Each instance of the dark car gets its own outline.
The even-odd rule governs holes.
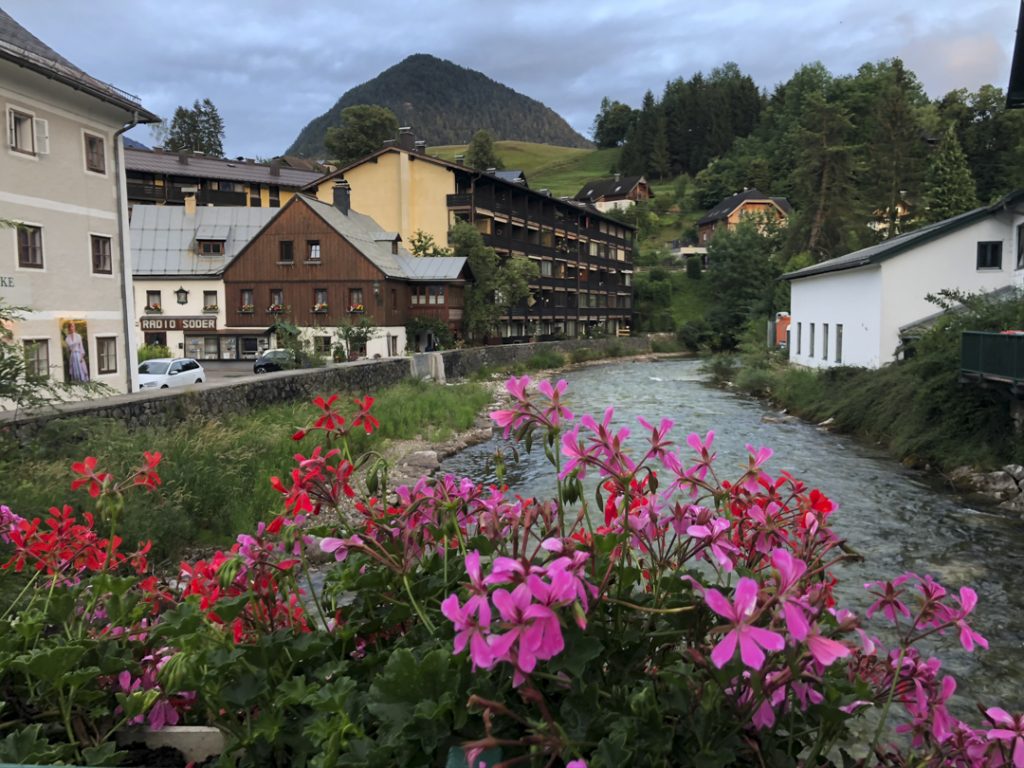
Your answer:
[[[296,365],[294,354],[289,350],[285,349],[271,349],[263,352],[254,362],[253,369],[256,374],[261,374],[294,368]]]

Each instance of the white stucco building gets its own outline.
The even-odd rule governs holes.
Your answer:
[[[819,368],[847,365],[875,368],[894,361],[900,341],[900,329],[936,313],[937,307],[924,297],[949,288],[969,292],[987,292],[1015,285],[1024,286],[1024,191],[1018,191],[995,203],[884,241],[885,242],[784,275],[791,284],[790,360],[801,365]]]
[[[0,298],[7,304],[26,308],[23,319],[10,329],[16,342],[25,349],[29,374],[61,380],[99,382],[119,392],[133,391],[136,371],[130,270],[126,268],[128,248],[122,133],[135,124],[158,122],[158,117],[144,109],[135,98],[86,74],[40,41],[0,9],[0,109],[4,118],[4,145],[0,150],[0,218],[16,225],[0,228]]]

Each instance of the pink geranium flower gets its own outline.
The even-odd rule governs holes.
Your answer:
[[[714,589],[707,589],[704,594],[704,600],[713,611],[731,622],[732,627],[712,651],[711,660],[719,669],[732,659],[737,645],[739,644],[742,662],[754,670],[760,670],[766,658],[762,650],[779,651],[785,647],[784,637],[775,632],[751,625],[749,622],[753,615],[757,600],[758,584],[752,579],[745,577],[738,581],[734,594],[734,602],[730,603],[721,593]]]
[[[1014,768],[1024,768],[1024,715],[1013,716],[1002,709],[995,706],[986,710],[986,714],[997,727],[987,731],[987,737],[991,740],[1010,742]]]

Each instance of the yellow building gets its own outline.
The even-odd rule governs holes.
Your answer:
[[[590,204],[529,189],[521,176],[482,171],[426,155],[425,142],[417,142],[409,129],[402,129],[398,141],[387,142],[380,150],[311,183],[304,190],[324,202],[332,202],[335,183],[345,181],[351,189],[351,207],[373,218],[384,230],[397,232],[407,244],[419,232],[430,235],[439,246],[449,246],[448,233],[457,220],[472,223],[501,258],[523,256],[538,264],[538,277],[531,284],[531,296],[520,306],[511,308],[500,326],[502,339],[577,337],[593,333],[628,333],[632,314],[632,255],[634,228],[608,216]]]

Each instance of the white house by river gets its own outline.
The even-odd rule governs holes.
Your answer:
[[[1013,193],[995,203],[881,242],[882,243],[784,275],[791,284],[790,360],[802,365],[819,368],[843,365],[878,367],[894,360],[900,343],[900,329],[933,314],[939,309],[925,298],[947,288],[971,292],[987,292],[1014,285],[1024,286],[1024,189]]]

